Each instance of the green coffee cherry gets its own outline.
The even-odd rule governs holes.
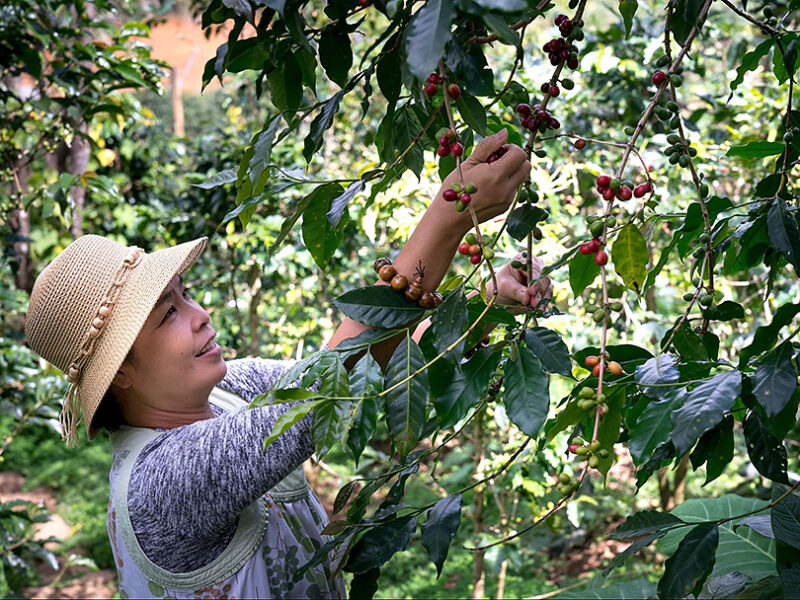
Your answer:
[[[655,66],[659,67],[663,67],[667,65],[669,63],[669,59],[667,55],[663,55],[658,58],[658,59],[655,64]]]
[[[541,158],[545,158],[547,154],[545,150],[540,148],[540,149],[535,150],[534,153],[537,157]]]
[[[599,323],[603,321],[605,319],[606,315],[605,311],[601,309],[598,309],[593,313],[592,318],[594,322]]]
[[[488,260],[492,260],[495,256],[495,253],[493,249],[489,247],[484,247],[482,251],[483,257]]]
[[[595,396],[595,391],[593,388],[589,387],[585,387],[581,389],[579,393],[580,397],[585,398],[594,398]]]
[[[597,440],[594,441],[589,444],[589,448],[591,452],[595,452],[600,449],[601,443]]]
[[[476,184],[470,182],[465,185],[465,191],[468,193],[472,194],[477,192],[477,188]]]
[[[671,129],[677,129],[680,125],[680,117],[676,115],[671,118],[669,122],[669,125]]]
[[[616,226],[616,217],[609,215],[605,220],[604,222],[606,226],[607,227],[611,228],[615,226]]]
[[[470,232],[465,235],[464,241],[469,244],[472,245],[477,243],[477,237],[475,233],[471,232]]]
[[[679,162],[681,167],[688,167],[689,163],[689,157],[687,154],[683,154],[679,156]]]
[[[601,449],[597,454],[601,459],[605,459],[609,457],[610,456],[610,452],[606,449]]]
[[[609,186],[611,189],[617,190],[621,187],[622,183],[620,179],[616,177],[612,178]]]
[[[590,468],[595,468],[599,465],[599,461],[598,457],[594,456],[590,456],[588,460],[588,464]]]
[[[683,78],[682,76],[677,74],[674,74],[670,76],[670,82],[673,86],[677,87],[681,86],[683,82]]]
[[[635,128],[634,127],[629,125],[624,128],[624,133],[626,136],[630,136],[634,134]]]
[[[707,184],[705,183],[701,183],[698,189],[699,194],[702,198],[706,198],[708,196],[709,192],[709,188]]]
[[[576,454],[581,455],[585,455],[589,453],[589,451],[588,447],[584,446],[579,446],[576,450]]]
[[[573,437],[572,443],[578,444],[580,446],[584,445],[586,442],[586,440],[579,436],[578,436],[574,438]]]
[[[703,307],[709,307],[713,302],[713,296],[707,293],[704,293],[699,296],[698,301]]]
[[[705,244],[709,242],[710,238],[709,234],[706,233],[702,233],[698,238],[699,242]]]
[[[590,232],[594,237],[598,237],[602,235],[603,229],[603,222],[595,222],[590,225]]]
[[[523,264],[523,263],[518,260],[515,260],[511,262],[511,267],[517,269],[518,269],[522,268]]]
[[[679,161],[682,155],[681,155],[676,152],[672,154],[669,158],[669,163],[673,165],[677,164]]]
[[[667,139],[668,143],[673,144],[677,144],[681,142],[681,137],[677,134],[668,134]]]
[[[561,82],[562,87],[567,90],[571,90],[573,89],[575,84],[574,83],[571,79],[562,79]]]
[[[694,294],[690,292],[688,292],[683,295],[683,299],[685,302],[689,302],[690,301],[694,298]]]
[[[572,479],[570,475],[566,473],[562,472],[563,473],[560,473],[558,477],[559,481],[563,484],[567,484],[571,483]]]
[[[672,111],[673,112],[677,112],[679,109],[679,105],[674,101],[669,101],[667,105],[668,109]]]
[[[694,277],[691,282],[694,287],[699,287],[701,284],[701,279],[700,281],[699,277]]]
[[[609,303],[609,306],[610,310],[617,312],[622,311],[623,307],[622,303],[618,301],[614,301],[614,302]]]

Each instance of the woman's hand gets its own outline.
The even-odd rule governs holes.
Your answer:
[[[507,129],[502,129],[497,134],[484,138],[462,164],[464,183],[474,183],[478,189],[472,196],[471,203],[475,210],[479,222],[484,222],[505,212],[512,203],[517,189],[528,178],[530,171],[530,164],[524,152],[519,146],[512,144],[506,145],[506,152],[502,157],[490,164],[486,162],[490,155],[504,146],[508,136]],[[445,202],[442,197],[442,191],[458,181],[458,173],[455,169],[447,176],[433,204],[440,204],[446,210],[455,212],[454,202]],[[467,211],[457,214],[464,231],[472,227],[472,222]]]
[[[531,286],[527,286],[527,265],[523,264],[523,268],[513,268],[510,261],[496,272],[498,291],[497,304],[518,306],[517,312],[521,312],[536,308],[543,299],[552,297],[553,291],[552,283],[549,277],[545,277]],[[543,265],[542,260],[537,257],[531,257],[532,278],[535,279],[541,276]],[[494,286],[491,279],[487,282],[486,289],[487,298],[494,293]],[[521,254],[517,254],[513,260],[523,261]]]

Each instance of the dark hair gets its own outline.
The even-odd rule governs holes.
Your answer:
[[[106,392],[97,409],[93,417],[91,425],[91,429],[104,429],[108,431],[116,431],[125,421],[113,392],[109,388]],[[132,346],[122,363],[124,364],[134,361],[134,352]]]

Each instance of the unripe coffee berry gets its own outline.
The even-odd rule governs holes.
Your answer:
[[[608,368],[609,372],[613,375],[618,375],[622,374],[623,370],[621,366],[618,362],[614,361],[610,361],[608,364]]]
[[[493,249],[488,247],[485,247],[482,252],[483,256],[488,260],[492,260],[494,258],[495,254]]]
[[[465,235],[464,241],[471,246],[472,245],[477,243],[477,237],[475,233],[471,232],[470,232]]]
[[[480,254],[481,252],[481,248],[477,243],[469,246],[469,252],[471,255]]]
[[[585,364],[590,367],[593,367],[599,363],[599,357],[595,355],[590,355],[585,358]]]
[[[465,188],[464,188],[466,192],[472,194],[477,192],[477,188],[476,184],[470,182],[470,183],[465,184]]]

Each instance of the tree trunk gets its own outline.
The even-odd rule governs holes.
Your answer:
[[[472,599],[478,599],[484,598],[485,586],[485,575],[484,550],[474,551],[473,582]],[[473,527],[478,546],[480,545],[481,533],[483,529],[483,524],[485,493],[483,485],[474,488],[473,503]],[[484,413],[482,407],[475,417],[475,430],[473,438],[474,448],[474,463],[477,468],[484,458],[484,438],[483,421]]]
[[[502,600],[504,597],[504,590],[505,582],[509,561],[507,558],[502,561],[500,570],[498,575],[497,584],[497,589],[495,597],[498,600]]]
[[[21,200],[27,195],[29,171],[28,166],[20,167],[13,167],[14,174],[13,193],[17,197],[19,208],[13,209],[9,218],[9,222],[14,238],[13,247],[14,259],[16,263],[15,284],[16,288],[31,293],[34,283],[33,266],[30,256],[30,217]]]
[[[76,127],[76,132],[70,150],[69,174],[80,176],[86,172],[90,154],[90,144],[86,136],[87,132],[86,122],[81,122]],[[73,208],[70,233],[74,240],[83,234],[83,217],[86,194],[86,187],[80,184],[71,187],[71,194],[73,201]]]
[[[171,84],[171,100],[173,119],[173,132],[176,137],[185,137],[185,129],[184,110],[182,98],[183,80],[183,75],[181,70],[173,67],[170,78]]]
[[[689,458],[687,453],[681,460],[670,483],[669,472],[669,468],[661,468],[658,473],[660,503],[662,510],[669,511],[685,501],[686,495],[686,478],[688,470]]]

